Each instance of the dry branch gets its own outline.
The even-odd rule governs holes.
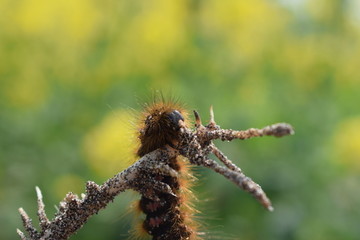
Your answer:
[[[166,166],[166,162],[161,162],[176,154],[176,150],[168,147],[150,153],[143,157],[134,164],[122,172],[110,179],[100,186],[93,182],[89,181],[86,185],[86,193],[81,199],[76,195],[72,193],[68,193],[62,202],[60,202],[59,209],[53,220],[49,222],[45,214],[44,208],[44,204],[42,200],[42,195],[39,188],[36,187],[38,202],[38,213],[41,231],[37,231],[32,225],[32,221],[22,208],[18,209],[22,218],[25,229],[29,236],[28,238],[19,230],[16,230],[22,239],[46,239],[53,240],[67,239],[85,224],[88,218],[96,213],[103,208],[105,208],[107,204],[113,200],[116,195],[128,189],[134,189],[142,192],[146,189],[139,189],[138,179],[146,179],[146,176],[141,176],[140,172],[153,171],[166,172],[170,175],[174,173],[167,167],[161,168],[161,166]],[[153,188],[161,189],[163,192],[172,193],[171,189],[159,182],[153,182]],[[143,193],[151,198],[151,193]],[[159,168],[155,169],[155,166],[160,166]]]
[[[28,237],[17,228],[17,232],[22,240],[58,240],[67,239],[85,224],[88,218],[107,206],[107,204],[113,200],[115,196],[128,189],[132,189],[138,191],[143,195],[150,199],[157,200],[154,191],[158,191],[170,194],[174,194],[169,186],[162,182],[151,179],[149,174],[158,173],[174,176],[178,173],[169,166],[169,159],[175,156],[180,155],[186,156],[191,164],[206,167],[222,175],[253,196],[266,208],[271,211],[273,208],[270,201],[260,186],[247,176],[212,143],[212,140],[218,139],[229,141],[236,139],[248,139],[253,137],[268,136],[273,136],[280,137],[294,133],[293,129],[290,125],[282,123],[276,124],[260,129],[256,129],[252,128],[244,131],[239,131],[222,129],[215,123],[213,111],[211,107],[210,114],[210,121],[208,125],[203,126],[198,113],[194,111],[196,122],[194,131],[182,125],[180,132],[180,140],[177,146],[166,146],[162,149],[158,149],[144,156],[131,166],[108,180],[100,186],[93,182],[89,181],[86,185],[86,193],[80,198],[76,195],[72,193],[68,193],[62,202],[60,202],[58,211],[50,222],[45,214],[44,205],[40,189],[36,187],[38,203],[38,213],[40,229],[38,232],[32,224],[32,221],[21,207],[19,210]],[[211,152],[224,164],[224,167],[208,157]]]

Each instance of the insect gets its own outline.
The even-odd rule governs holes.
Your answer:
[[[188,240],[201,239],[202,234],[192,220],[192,212],[186,192],[190,174],[186,165],[194,165],[208,168],[220,174],[250,194],[262,204],[268,210],[273,211],[272,204],[260,186],[244,174],[240,168],[233,163],[214,145],[213,140],[231,141],[235,139],[245,140],[254,137],[271,136],[280,137],[293,134],[294,130],[289,124],[283,123],[274,124],[260,129],[252,128],[242,131],[223,129],[215,123],[213,109],[210,107],[210,120],[207,125],[203,125],[198,113],[194,110],[195,128],[191,128],[188,119],[187,113],[180,105],[170,102],[159,101],[146,106],[140,119],[138,137],[140,144],[137,153],[140,159],[128,168],[109,179],[100,186],[89,180],[86,185],[86,192],[79,197],[69,192],[59,206],[59,210],[51,221],[46,217],[40,189],[36,188],[38,203],[38,213],[41,230],[36,230],[26,212],[20,207],[19,211],[29,238],[18,229],[18,233],[22,240],[34,239],[67,239],[86,223],[88,218],[107,206],[114,198],[122,192],[131,189],[139,192],[141,196],[138,207],[146,215],[141,227],[154,240]],[[222,164],[208,157],[212,152]]]
[[[190,207],[188,192],[184,187],[189,185],[189,180],[192,176],[184,162],[181,155],[177,155],[169,159],[169,167],[176,173],[170,176],[163,173],[148,173],[148,178],[144,181],[160,181],[168,185],[174,194],[165,193],[151,189],[147,189],[152,192],[151,199],[142,195],[139,205],[140,210],[146,215],[143,225],[144,230],[155,239],[196,239],[198,234],[195,224],[191,221],[192,211]],[[180,128],[186,126],[187,113],[180,105],[170,102],[161,101],[146,106],[141,116],[138,138],[141,144],[136,154],[140,157],[162,147],[168,145],[174,148],[180,143]]]
[[[159,101],[145,107],[142,117],[140,121],[139,134],[140,146],[137,152],[138,156],[141,157],[155,150],[166,146],[167,145],[179,151],[176,155],[169,160],[169,167],[177,173],[170,176],[163,173],[151,173],[146,180],[159,181],[169,186],[174,194],[148,189],[148,191],[152,191],[152,199],[142,195],[139,205],[141,210],[146,216],[143,225],[143,229],[154,239],[200,239],[200,235],[202,235],[188,218],[192,218],[192,209],[186,208],[187,204],[183,192],[184,175],[189,175],[188,168],[182,168],[183,163],[182,160],[185,155],[192,164],[208,167],[225,176],[250,193],[262,203],[267,209],[272,210],[271,203],[260,187],[249,178],[242,173],[241,169],[236,166],[219,150],[215,146],[211,141],[214,137],[223,140],[231,140],[235,138],[244,139],[257,136],[266,135],[271,135],[280,136],[293,133],[291,127],[285,124],[280,124],[265,128],[264,130],[251,129],[246,132],[241,132],[229,130],[223,130],[215,123],[212,107],[210,111],[211,118],[209,124],[205,126],[202,125],[199,114],[194,110],[195,118],[196,137],[188,127],[188,114],[180,105],[169,102]],[[222,167],[215,162],[201,156],[207,156],[210,152],[214,153],[225,165],[227,168]]]

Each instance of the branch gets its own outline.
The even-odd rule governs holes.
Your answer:
[[[32,221],[22,208],[18,209],[22,218],[25,229],[29,236],[28,239],[19,229],[17,232],[22,240],[48,239],[55,240],[67,239],[85,224],[88,218],[107,206],[107,204],[113,200],[115,196],[128,189],[133,189],[142,192],[146,197],[152,198],[152,193],[147,191],[140,186],[138,179],[147,179],[141,174],[148,171],[154,172],[154,168],[159,166],[159,161],[163,163],[155,170],[170,175],[175,174],[173,170],[167,167],[167,160],[176,154],[173,148],[168,147],[164,149],[158,149],[144,156],[134,164],[122,172],[110,179],[100,186],[93,182],[89,181],[86,185],[86,192],[81,199],[76,195],[69,192],[59,206],[59,211],[55,214],[55,218],[50,222],[47,218],[44,209],[44,204],[42,200],[42,195],[40,189],[36,187],[38,202],[38,213],[41,231],[37,231],[32,225]],[[173,194],[171,190],[161,182],[152,182],[152,188],[156,189],[162,192]]]
[[[28,237],[17,228],[17,232],[22,240],[60,240],[67,239],[85,224],[88,218],[107,206],[107,204],[113,200],[115,196],[128,189],[132,189],[141,193],[145,197],[155,201],[159,200],[156,193],[167,193],[175,196],[169,185],[165,183],[150,177],[153,174],[160,174],[168,176],[176,177],[178,173],[174,169],[170,167],[170,159],[175,157],[181,155],[187,158],[191,164],[206,167],[222,175],[253,196],[266,208],[272,212],[273,208],[270,201],[260,186],[244,174],[241,169],[225,156],[212,142],[212,140],[219,139],[226,141],[230,141],[234,139],[248,139],[253,137],[268,136],[273,136],[280,137],[293,134],[294,130],[289,124],[281,123],[268,126],[261,129],[252,128],[247,130],[241,131],[222,129],[215,123],[214,114],[211,107],[210,112],[210,122],[206,126],[202,125],[199,114],[195,111],[195,130],[188,129],[183,122],[179,119],[179,139],[178,143],[171,147],[167,146],[147,154],[131,166],[100,185],[90,181],[86,185],[86,193],[80,198],[76,195],[72,193],[68,193],[64,199],[59,205],[59,209],[55,215],[54,219],[49,221],[45,213],[44,206],[40,189],[36,187],[38,203],[38,212],[40,231],[36,230],[26,212],[21,207],[19,210]],[[208,156],[212,153],[225,165],[222,166]]]
[[[204,126],[201,121],[199,114],[194,110],[196,131],[194,133],[183,125],[182,126],[182,141],[179,145],[178,149],[182,155],[186,156],[192,164],[209,168],[225,177],[234,183],[239,187],[249,193],[254,197],[266,208],[270,211],[274,209],[271,202],[262,189],[260,185],[256,183],[250,178],[245,175],[240,168],[233,163],[212,143],[212,140],[219,139],[223,141],[230,141],[234,139],[238,139],[245,140],[253,137],[270,136],[280,137],[294,134],[294,130],[291,125],[284,123],[279,123],[268,126],[261,129],[252,128],[243,131],[239,131],[228,129],[222,129],[215,123],[213,110],[211,106],[210,111],[210,120],[208,125]],[[208,157],[208,156],[212,152],[226,167],[220,165],[216,162]]]

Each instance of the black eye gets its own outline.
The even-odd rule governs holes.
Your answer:
[[[184,121],[184,119],[182,115],[181,115],[179,111],[176,110],[172,111],[172,112],[168,114],[168,118],[176,130],[180,129],[179,128],[179,120],[180,120]]]

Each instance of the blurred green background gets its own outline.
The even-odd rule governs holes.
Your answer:
[[[84,191],[84,181],[93,180],[100,184],[128,165],[134,143],[129,138],[133,108],[139,110],[141,104],[156,90],[178,97],[190,110],[195,109],[207,120],[209,106],[213,104],[217,123],[224,128],[241,129],[260,127],[277,122],[290,122],[296,128],[296,135],[279,139],[269,137],[228,143],[217,143],[222,150],[266,191],[273,202],[276,211],[269,213],[250,196],[216,173],[203,169],[197,169],[199,181],[195,189],[200,200],[198,207],[203,212],[200,221],[204,223],[210,237],[218,239],[297,239],[359,239],[360,233],[360,61],[360,2],[356,0],[254,0],[250,1],[230,0],[146,0],[100,0],[0,0],[0,235],[0,239],[18,239],[15,228],[23,229],[17,209],[23,206],[37,224],[35,186],[42,188],[48,215],[52,217],[59,202],[69,190],[79,194]],[[133,193],[123,193],[109,207],[92,218],[72,239],[125,239],[133,221],[128,209],[131,202],[139,197]]]

